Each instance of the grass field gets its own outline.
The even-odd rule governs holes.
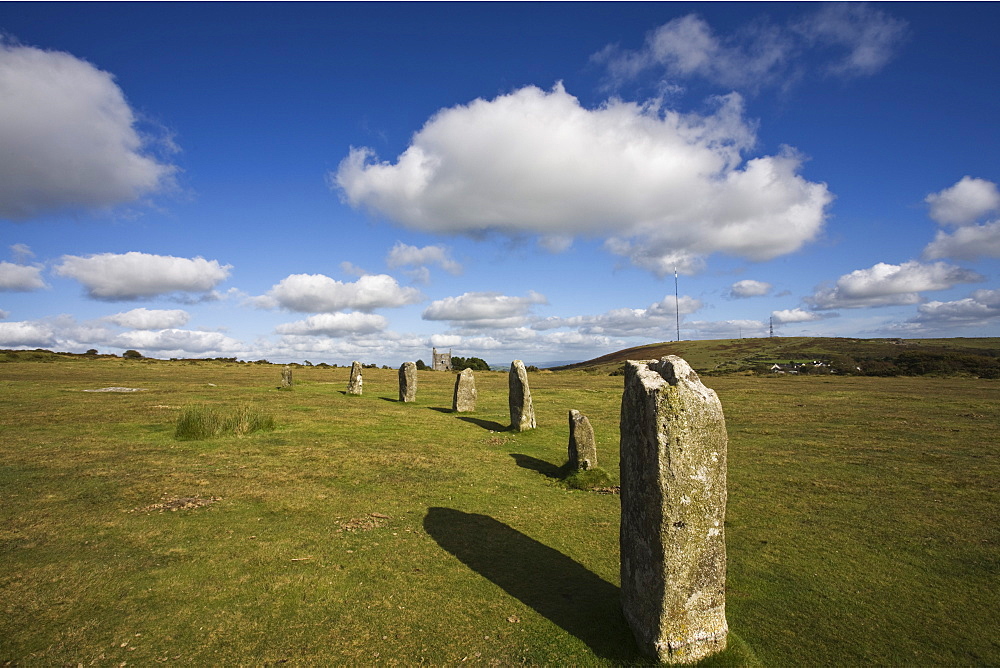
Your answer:
[[[616,480],[621,377],[571,372],[529,374],[539,429],[508,434],[507,373],[478,373],[479,408],[471,414],[451,414],[452,373],[420,372],[416,403],[399,403],[396,370],[366,370],[363,397],[345,396],[348,368],[297,367],[293,390],[278,390],[280,366],[216,362],[160,362],[101,358],[88,360],[0,363],[0,663],[18,665],[154,665],[517,664],[598,665],[642,662],[618,606],[618,497],[567,489],[556,476],[566,457],[568,409],[588,415],[596,433],[600,465]],[[733,665],[1000,665],[998,563],[1000,532],[999,381],[967,378],[754,377],[732,375],[705,379],[720,394],[729,427],[728,610],[732,649],[712,662]],[[276,430],[201,440],[175,440],[178,417],[191,405],[231,411],[242,405],[275,418]],[[129,393],[83,392],[113,386],[145,389]]]

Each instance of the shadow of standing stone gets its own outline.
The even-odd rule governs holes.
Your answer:
[[[510,430],[518,432],[536,428],[536,422],[525,366],[521,360],[514,360],[511,365],[509,373],[509,407],[511,419]]]
[[[473,570],[586,644],[599,657],[620,662],[630,662],[639,658],[636,646],[621,611],[618,588],[566,555],[487,515],[467,513],[449,508],[430,507],[424,521],[424,529],[440,546]]]
[[[362,367],[360,361],[354,361],[351,367],[350,376],[347,391],[347,395],[361,395],[363,388]]]
[[[726,648],[728,630],[725,614],[726,553],[724,523],[727,496],[726,479],[727,434],[721,404],[715,392],[704,386],[690,366],[678,356],[667,356],[656,362],[627,361],[620,422],[621,520],[621,573],[623,610],[642,652],[668,663],[692,663]]]

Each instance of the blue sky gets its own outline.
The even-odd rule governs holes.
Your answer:
[[[1000,335],[1000,60],[998,4],[597,3],[521,4],[98,4],[2,3],[0,21],[0,347],[112,352],[136,349],[151,357],[211,357],[393,365],[429,357],[432,345],[496,364],[586,359],[630,346],[675,339],[678,307],[683,339],[766,337],[770,320],[779,336],[919,337]]]

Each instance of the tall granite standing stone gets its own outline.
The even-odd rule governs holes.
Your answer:
[[[474,375],[472,369],[466,368],[457,375],[454,389],[453,404],[453,412],[471,412],[476,410],[477,394]]]
[[[416,400],[417,378],[417,371],[415,362],[405,362],[400,368],[398,373],[399,383],[399,402],[412,402]]]
[[[354,361],[351,368],[349,381],[347,389],[347,395],[361,395],[362,393],[363,380],[362,375],[362,367],[360,362]]]
[[[568,453],[569,467],[571,471],[580,471],[589,470],[597,467],[597,456],[594,432],[588,418],[577,410],[570,410],[568,415],[569,423],[569,434]]]
[[[281,383],[281,388],[289,388],[293,385],[292,376],[292,371],[291,367],[286,365],[282,368]]]
[[[699,377],[683,359],[671,355],[654,362],[627,361],[620,422],[621,522],[621,591],[623,611],[642,651],[668,663],[692,663],[726,648],[728,629],[725,614],[726,558],[724,524],[727,489],[726,476],[727,434],[721,404],[715,392],[703,385]]]
[[[511,430],[520,432],[528,429],[537,428],[525,366],[521,360],[514,360],[511,365],[509,375],[509,407],[511,419]]]

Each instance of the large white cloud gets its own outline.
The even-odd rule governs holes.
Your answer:
[[[800,308],[790,309],[776,310],[772,312],[772,321],[777,324],[786,324],[808,322],[822,319],[824,317],[822,314]]]
[[[519,327],[526,323],[532,306],[547,303],[546,297],[531,290],[526,297],[513,297],[494,292],[469,292],[456,297],[450,297],[432,302],[423,312],[422,318],[431,321],[450,321],[454,324],[474,328],[486,327],[501,328]]]
[[[971,260],[983,257],[1000,257],[1000,220],[976,224],[982,217],[1000,210],[1000,191],[995,183],[981,179],[966,176],[953,186],[939,192],[928,195],[925,200],[929,204],[931,217],[941,225],[957,227],[953,232],[938,231],[934,240],[924,250],[923,256],[928,259],[950,258]]]
[[[942,262],[923,264],[916,261],[909,261],[899,265],[879,263],[867,269],[856,270],[839,278],[833,286],[820,288],[808,301],[817,309],[857,308],[921,303],[920,292],[944,290],[960,284],[978,282],[984,280],[982,276],[972,271]]]
[[[75,279],[83,284],[92,298],[106,300],[131,300],[158,296],[176,292],[207,292],[227,278],[232,267],[198,257],[192,259],[132,252],[122,254],[104,253],[85,257],[65,255],[54,271],[58,275]]]
[[[531,326],[537,330],[547,330],[559,328],[571,328],[584,335],[595,335],[613,337],[649,337],[659,341],[671,338],[676,329],[678,315],[688,315],[702,309],[702,301],[684,295],[677,299],[671,294],[646,308],[619,308],[597,315],[588,315],[565,317],[552,317],[537,321]]]
[[[773,286],[769,283],[751,279],[739,280],[731,286],[730,295],[735,298],[746,298],[767,295],[771,290]]]
[[[493,230],[513,235],[538,234],[548,240],[583,235],[612,237],[608,248],[660,273],[671,270],[677,259],[720,252],[762,261],[797,250],[820,232],[831,195],[825,185],[807,181],[797,174],[803,160],[792,150],[743,162],[741,154],[755,143],[754,131],[743,118],[742,99],[734,94],[718,99],[716,112],[702,117],[613,99],[597,109],[586,109],[559,84],[549,92],[530,86],[505,95],[439,111],[423,127],[395,163],[378,161],[370,148],[353,148],[330,178],[350,205],[369,209],[406,226],[429,232],[479,234]]]
[[[365,312],[380,308],[394,308],[418,302],[424,298],[416,288],[402,287],[393,277],[383,274],[362,275],[356,282],[350,283],[341,282],[322,274],[292,274],[273,286],[264,296],[255,298],[254,303],[261,308],[273,308],[278,307],[297,312],[330,313],[348,309]]]
[[[55,332],[51,326],[45,323],[39,322],[22,321],[20,322],[0,322],[0,346],[13,348],[26,346],[31,347],[50,347],[57,341]]]
[[[0,146],[4,147],[0,167],[0,218],[23,220],[66,209],[103,208],[133,201],[169,185],[176,167],[160,162],[150,151],[148,136],[136,130],[137,119],[112,75],[70,54],[8,44],[0,36]]]
[[[1000,290],[977,290],[969,297],[949,302],[933,301],[918,306],[918,315],[913,321],[923,324],[944,325],[974,325],[983,323],[988,320],[1000,318]]]
[[[995,183],[981,179],[966,176],[954,185],[937,193],[933,193],[924,198],[929,207],[929,213],[932,219],[942,224],[957,225],[971,224],[981,217],[991,212],[1000,210],[1000,191]]]
[[[1000,220],[989,223],[959,227],[952,234],[938,230],[934,240],[924,249],[923,256],[929,259],[951,258],[969,260],[985,257],[1000,258]]]
[[[322,313],[310,316],[304,320],[278,325],[276,332],[280,334],[297,335],[338,337],[343,336],[375,333],[386,329],[388,322],[383,316],[367,313],[353,312],[355,313]]]
[[[190,317],[186,311],[179,309],[168,309],[170,310],[139,308],[105,317],[105,320],[123,327],[140,330],[156,330],[181,327],[187,323]]]
[[[111,342],[115,346],[126,349],[136,349],[143,352],[150,351],[162,354],[202,354],[212,352],[219,353],[242,352],[246,350],[246,346],[241,342],[221,333],[175,329],[166,329],[158,331],[133,331],[120,334]]]
[[[41,276],[42,267],[38,266],[21,265],[4,261],[0,263],[0,291],[32,291],[47,287]]]

